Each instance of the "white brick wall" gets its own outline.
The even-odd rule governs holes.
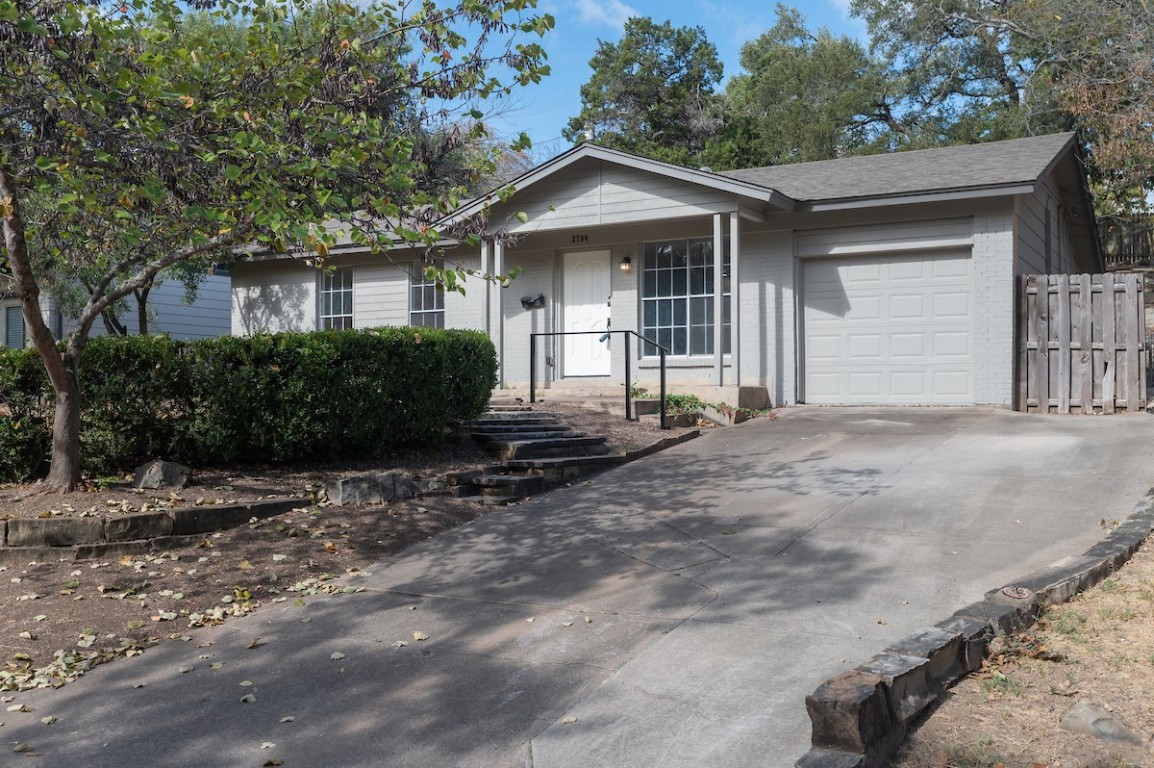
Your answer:
[[[1011,213],[974,216],[973,226],[973,267],[974,281],[973,302],[973,354],[975,399],[978,404],[990,404],[1008,407],[1012,405],[1013,383],[1013,345],[1014,327],[1013,304],[1014,278],[1014,233]]]

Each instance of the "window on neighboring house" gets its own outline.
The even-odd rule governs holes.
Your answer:
[[[25,346],[25,332],[21,306],[5,306],[4,311],[4,346],[11,348],[21,348]]]
[[[427,280],[425,276],[425,264],[417,263],[410,268],[410,326],[445,328],[444,290],[436,285],[435,281]]]
[[[674,356],[704,356],[714,354],[714,256],[712,238],[646,243],[644,247],[641,278],[642,320],[642,334],[667,348]],[[723,289],[723,352],[730,353],[730,336],[729,253],[723,255],[724,282]],[[643,355],[650,356],[659,354],[652,344],[643,344]]]
[[[353,268],[347,267],[323,272],[320,295],[320,329],[325,330],[344,330],[353,328]]]

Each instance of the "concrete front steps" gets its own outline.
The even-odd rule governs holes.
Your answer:
[[[453,473],[448,476],[449,490],[452,495],[465,498],[477,498],[485,503],[502,504],[522,499],[573,479],[627,461],[627,456],[611,455],[605,437],[582,433],[561,422],[551,414],[516,403],[491,405],[490,411],[471,424],[471,434],[497,456],[500,463],[482,469]]]

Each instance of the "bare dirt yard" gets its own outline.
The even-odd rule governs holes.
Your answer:
[[[436,451],[415,452],[380,462],[304,467],[243,467],[195,471],[193,484],[177,492],[139,492],[124,484],[92,483],[71,494],[45,494],[33,484],[0,486],[0,519],[101,516],[292,495],[303,499],[291,512],[207,535],[194,545],[155,554],[97,560],[37,562],[0,566],[0,691],[62,685],[96,664],[136,654],[157,643],[185,638],[190,628],[220,623],[274,601],[296,600],[306,594],[328,593],[336,595],[357,590],[357,576],[376,563],[441,531],[467,523],[495,509],[475,502],[434,495],[380,506],[336,507],[327,503],[322,490],[331,479],[362,472],[396,470],[418,480],[443,477],[447,472],[492,464],[494,459],[464,433]],[[614,453],[638,450],[679,432],[662,431],[652,423],[625,422],[620,405],[604,409],[550,403],[537,406],[579,429],[606,436]]]
[[[983,670],[957,684],[916,730],[892,765],[896,768],[1148,768],[1154,765],[1154,608],[1154,537],[1149,538],[1133,559],[1105,581],[1063,605],[1052,607],[1029,632],[997,640]],[[1062,720],[1078,705],[1098,707],[1101,715],[1133,735],[1137,742],[1115,742],[1062,727]]]

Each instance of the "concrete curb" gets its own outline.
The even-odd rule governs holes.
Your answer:
[[[859,667],[828,680],[805,699],[812,726],[811,750],[796,762],[797,768],[881,768],[904,740],[912,721],[938,699],[948,687],[980,667],[990,641],[997,635],[1017,632],[1032,625],[1046,606],[1061,603],[1099,582],[1130,559],[1154,528],[1154,489],[1150,490],[1130,515],[1103,540],[1080,556],[1067,558],[1004,587],[986,592],[985,599],[960,609],[953,616],[899,640]]]
[[[193,543],[203,534],[243,524],[253,518],[267,518],[304,506],[311,506],[312,501],[302,496],[224,505],[180,508],[156,512],[135,513],[111,518],[35,518],[0,521],[0,565],[55,560],[69,561],[143,554]]]

